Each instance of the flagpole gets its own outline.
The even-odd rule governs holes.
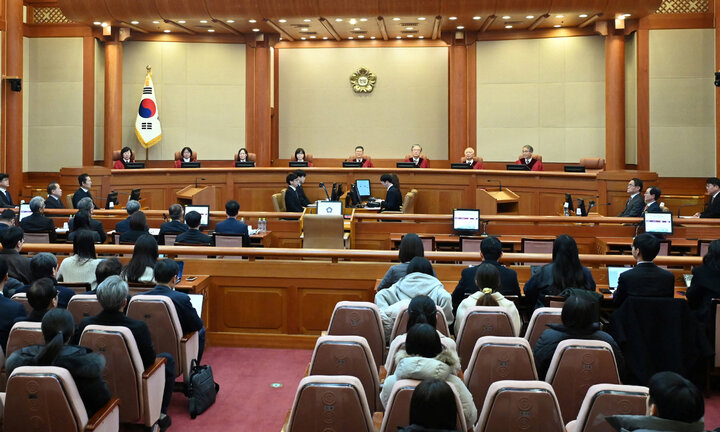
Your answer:
[[[149,160],[149,148],[145,147],[145,154],[146,152],[145,159],[145,165],[148,166]],[[151,67],[150,65],[146,65],[146,70],[147,74],[151,74]]]

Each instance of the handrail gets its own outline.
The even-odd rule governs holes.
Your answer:
[[[505,215],[481,215],[482,221],[511,222],[522,222],[538,224],[545,223],[600,224],[636,224],[641,222],[645,219],[638,217],[592,216],[581,217],[575,216],[535,216]],[[452,220],[452,215],[448,214],[390,214],[363,212],[361,210],[356,212],[354,216],[356,220],[369,219],[395,220],[422,221],[420,222],[435,221],[447,221]],[[713,225],[720,224],[720,219],[698,218],[674,218],[674,224],[679,225]]]
[[[299,218],[303,213],[287,212],[272,212],[250,211],[238,212],[238,217],[242,217],[253,218],[260,217],[273,219],[278,218]],[[93,212],[93,217],[112,216],[117,216],[126,217],[127,213],[125,209],[115,209],[111,210],[99,209]],[[68,216],[77,213],[77,209],[44,209],[45,216]],[[141,210],[149,217],[160,217],[167,216],[167,210]],[[210,216],[214,219],[225,219],[227,216],[224,211],[211,211]]]

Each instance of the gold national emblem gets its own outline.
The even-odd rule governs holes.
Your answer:
[[[376,75],[364,67],[359,69],[351,75],[350,82],[355,93],[368,93],[372,92],[376,83]]]

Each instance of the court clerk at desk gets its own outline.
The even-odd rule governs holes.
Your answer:
[[[393,178],[391,174],[383,174],[380,179],[381,184],[385,187],[387,191],[385,200],[381,204],[381,209],[384,211],[399,211],[402,204],[402,196],[398,187],[393,184]]]
[[[286,180],[288,187],[285,194],[285,201],[286,211],[291,212],[302,212],[303,208],[297,190],[298,185],[299,187],[299,180],[297,174],[293,173],[287,174]]]

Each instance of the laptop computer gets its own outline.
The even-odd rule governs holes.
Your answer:
[[[612,292],[617,288],[619,275],[624,272],[631,269],[633,267],[617,267],[607,266],[608,276],[608,282],[609,288]]]

